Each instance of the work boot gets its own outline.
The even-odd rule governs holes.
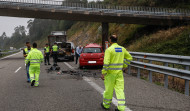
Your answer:
[[[35,80],[33,80],[31,84],[31,86],[34,86],[35,82]]]
[[[47,65],[46,62],[45,65]]]
[[[33,86],[38,87],[40,85],[35,85]]]
[[[49,62],[48,65],[51,65]]]
[[[105,108],[103,104],[104,103],[101,103],[101,107],[106,110],[109,110],[109,108]]]
[[[34,86],[37,87],[39,86],[39,82],[35,82]]]

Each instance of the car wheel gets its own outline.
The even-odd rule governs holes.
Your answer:
[[[79,65],[79,69],[84,69],[82,68],[84,67]]]

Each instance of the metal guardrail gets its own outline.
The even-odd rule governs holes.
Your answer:
[[[19,50],[14,50],[14,51],[2,52],[0,52],[0,57],[4,55],[7,55],[21,51]]]
[[[114,13],[119,14],[117,13],[124,14],[130,14],[145,15],[149,15],[172,16],[190,16],[190,10],[188,9],[183,9],[165,8],[150,7],[134,6],[122,6],[108,5],[96,3],[74,3],[61,1],[49,0],[0,0],[0,6],[17,6],[21,7],[40,8],[53,9],[62,10],[67,9],[75,11],[83,11],[94,12],[109,13]]]
[[[131,67],[133,67],[137,68],[137,77],[140,78],[140,69],[144,69],[149,71],[149,81],[152,82],[152,72],[156,72],[159,73],[164,74],[164,87],[167,88],[168,88],[168,76],[171,76],[183,79],[185,80],[185,94],[188,95],[189,95],[189,88],[190,72],[189,68],[190,64],[190,56],[184,56],[174,55],[158,54],[150,53],[134,52],[130,52],[134,59],[131,63],[128,68],[128,74],[132,73],[131,72]],[[176,68],[172,67],[169,67],[169,64],[173,64],[182,66],[185,68],[183,69]],[[161,65],[155,64],[155,62],[157,62],[161,63]]]

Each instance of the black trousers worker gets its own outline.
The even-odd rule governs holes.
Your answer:
[[[79,54],[76,53],[76,65],[78,62],[78,58],[80,57]]]
[[[45,60],[45,66],[48,61],[48,65],[50,65],[49,59],[50,53],[46,53],[44,58]]]
[[[54,65],[57,65],[58,53],[54,52],[53,53],[53,57]]]

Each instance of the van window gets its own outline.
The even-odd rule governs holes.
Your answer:
[[[71,43],[59,43],[57,44],[59,48],[69,48],[70,50],[71,46]]]
[[[83,51],[83,53],[102,53],[101,48],[84,48]]]

